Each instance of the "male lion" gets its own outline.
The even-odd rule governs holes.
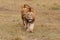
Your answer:
[[[33,32],[34,25],[35,19],[35,14],[30,6],[26,4],[24,4],[21,11],[22,21],[23,19],[23,24],[26,29],[26,31],[31,32]]]

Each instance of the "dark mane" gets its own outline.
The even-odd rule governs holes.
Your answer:
[[[29,8],[28,12],[31,12],[32,10],[32,8]]]

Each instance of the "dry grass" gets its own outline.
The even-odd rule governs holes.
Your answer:
[[[0,40],[60,40],[60,0],[0,0]],[[26,32],[22,25],[21,15],[20,14],[20,8],[22,4],[23,4],[26,3],[30,5],[32,7],[33,7],[36,12],[36,24],[34,29],[34,33],[30,33]]]

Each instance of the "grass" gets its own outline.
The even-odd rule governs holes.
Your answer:
[[[60,10],[60,7],[59,5],[60,3],[59,0],[56,1],[58,3],[55,3],[55,0],[50,1],[50,0],[37,0],[37,1],[36,0],[32,0],[32,1],[31,0],[30,1],[27,1],[27,0],[18,0],[18,1],[17,0],[7,0],[8,1],[0,0],[0,7],[1,9],[0,9],[0,37],[1,37],[0,39],[2,40],[60,40],[60,21],[59,20],[60,20],[60,11],[57,11]],[[26,3],[28,4],[35,9],[37,15],[36,15],[36,23],[34,28],[34,32],[32,33],[26,32],[22,24],[21,15],[20,15],[20,8],[23,3]],[[6,10],[7,8],[8,10]],[[55,4],[54,3],[55,3]],[[49,9],[49,10],[48,9]],[[55,11],[56,10],[56,11]]]
[[[51,7],[50,10],[60,10],[60,5],[59,5],[56,3],[52,4],[55,5]]]
[[[56,6],[51,7],[50,10],[60,10],[60,5],[54,4]]]
[[[52,8],[48,8],[51,10],[60,10],[60,7],[50,7]]]

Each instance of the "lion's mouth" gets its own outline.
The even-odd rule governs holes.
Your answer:
[[[31,20],[33,19],[29,19],[29,22],[33,21]]]
[[[32,21],[32,19],[28,19],[27,22],[31,23]]]

